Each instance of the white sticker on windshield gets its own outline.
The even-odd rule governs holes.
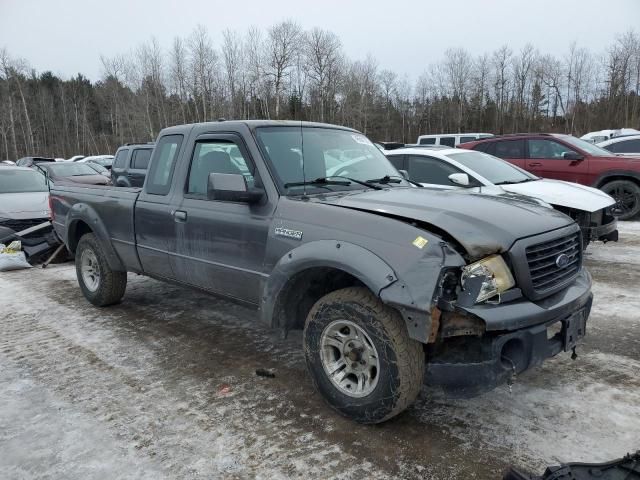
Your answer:
[[[372,145],[372,144],[365,136],[361,135],[351,134],[352,138],[358,143],[365,145]]]

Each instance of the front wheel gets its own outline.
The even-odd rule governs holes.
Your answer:
[[[423,382],[425,363],[424,352],[420,343],[409,338],[405,323],[397,311],[385,305],[366,288],[350,287],[327,294],[314,305],[307,318],[304,331],[304,342],[306,363],[315,387],[323,396],[330,406],[340,413],[361,423],[380,423],[399,414],[415,401],[420,392]]]
[[[94,305],[102,307],[119,302],[125,293],[127,278],[126,272],[116,271],[111,269],[99,244],[94,234],[88,233],[80,238],[75,254],[75,263],[78,282],[85,297]]]
[[[615,207],[619,212],[618,217],[621,220],[629,220],[640,213],[640,187],[634,182],[630,180],[614,180],[604,185],[601,190],[613,197],[616,202]]]

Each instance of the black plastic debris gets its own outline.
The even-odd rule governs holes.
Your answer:
[[[633,454],[627,454],[625,457],[608,462],[596,464],[582,463],[569,463],[558,466],[551,466],[547,468],[542,476],[537,476],[533,474],[525,472],[512,466],[503,476],[503,480],[591,480],[595,479],[602,480],[640,480],[640,450]]]
[[[255,372],[257,376],[269,378],[275,378],[275,374],[273,371],[266,369],[262,368],[258,368]]]

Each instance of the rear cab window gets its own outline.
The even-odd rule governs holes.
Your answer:
[[[147,193],[155,195],[167,195],[171,188],[171,183],[177,158],[184,136],[180,134],[164,135],[158,142],[153,152],[151,164],[145,185],[145,189]]]
[[[445,137],[440,137],[440,141],[439,144],[445,146],[454,147],[456,138],[455,136],[443,136]]]

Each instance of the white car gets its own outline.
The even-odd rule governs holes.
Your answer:
[[[408,172],[410,179],[430,188],[445,189],[464,188],[475,189],[484,193],[493,192],[497,195],[502,195],[506,192],[531,197],[576,219],[583,232],[584,247],[593,240],[618,241],[617,220],[613,214],[614,198],[597,189],[561,180],[543,179],[498,158],[481,152],[443,147],[412,147],[385,152],[387,157],[398,170]]]
[[[597,145],[613,153],[624,156],[640,157],[640,134],[635,135],[626,135],[615,137],[605,141],[597,143]]]
[[[456,147],[461,144],[485,138],[493,137],[493,134],[485,133],[458,133],[456,134],[444,134],[420,135],[416,143],[418,145],[432,145],[441,146]]]
[[[623,128],[619,129],[610,129],[598,131],[590,132],[579,138],[588,141],[592,143],[599,143],[623,135],[640,134],[640,131],[632,128]]]

